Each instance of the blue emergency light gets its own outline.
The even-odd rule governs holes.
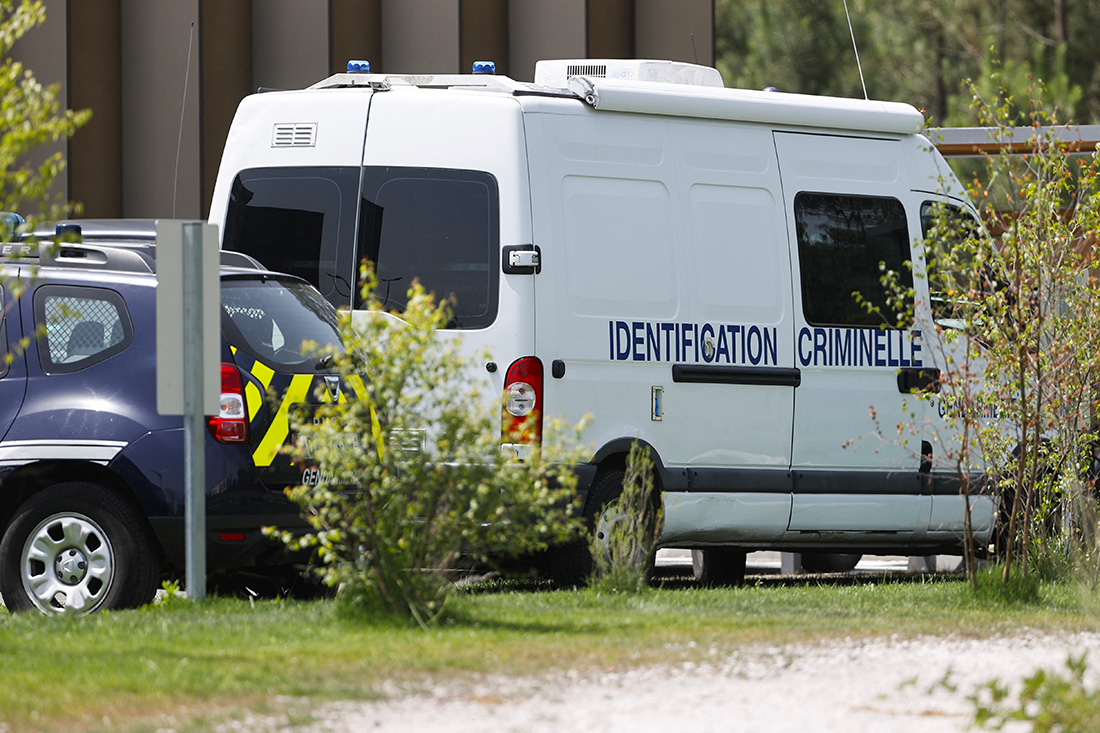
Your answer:
[[[366,60],[349,60],[347,64],[347,72],[352,73],[370,73],[370,62]]]
[[[472,74],[486,74],[495,75],[496,71],[496,66],[494,61],[474,61],[472,67]]]

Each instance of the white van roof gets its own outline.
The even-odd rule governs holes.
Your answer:
[[[905,103],[726,88],[721,85],[721,78],[716,69],[683,63],[645,60],[557,60],[537,62],[535,83],[521,82],[493,74],[402,75],[350,72],[336,74],[311,86],[310,89],[363,88],[380,91],[398,87],[415,87],[429,89],[477,89],[521,96],[531,95],[578,98],[596,110],[750,122],[901,135],[921,133],[925,123],[922,113]]]

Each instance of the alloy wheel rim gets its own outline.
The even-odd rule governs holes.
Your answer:
[[[40,522],[29,535],[21,553],[20,566],[24,590],[31,601],[42,612],[50,614],[70,613],[79,615],[93,612],[102,605],[112,585],[116,570],[116,562],[112,546],[106,534],[99,525],[87,516],[72,512],[54,514]]]

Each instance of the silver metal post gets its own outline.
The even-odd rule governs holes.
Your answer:
[[[183,338],[184,380],[185,514],[186,551],[185,584],[189,599],[200,601],[206,598],[205,507],[205,423],[202,405],[203,385],[202,282],[202,237],[201,224],[183,224]]]

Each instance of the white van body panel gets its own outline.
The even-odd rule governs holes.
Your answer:
[[[897,368],[922,366],[931,334],[927,329],[893,330],[871,327],[858,328],[808,322],[801,287],[795,294],[798,364],[802,379],[795,398],[793,470],[796,478],[791,531],[871,530],[924,532],[930,511],[931,497],[920,493],[921,435],[925,402],[898,391]],[[903,147],[898,139],[815,133],[773,133],[783,175],[785,211],[794,212],[798,195],[808,192],[884,197],[905,201],[910,192]],[[832,484],[830,470],[859,471],[874,467],[873,489],[814,485],[803,488],[799,476],[812,476]],[[798,241],[793,220],[788,227],[797,283],[811,281],[799,269]],[[907,241],[920,240],[919,218],[907,217]],[[898,435],[898,424],[906,424],[915,435]],[[915,278],[914,288],[926,287],[923,279]],[[840,494],[846,488],[854,492]]]
[[[354,90],[350,95],[344,90],[294,91],[251,95],[244,98],[238,107],[225,144],[211,203],[210,222],[221,226],[224,222],[232,183],[237,171],[253,167],[275,167],[299,165],[320,166],[356,165],[362,156],[363,140],[371,94],[370,90]],[[301,140],[312,144],[279,146],[275,144],[276,129],[280,124],[313,130],[312,139]],[[277,93],[278,105],[269,104]]]
[[[696,547],[730,545],[745,545],[752,546],[756,543],[767,543],[771,546],[781,540],[790,514],[790,496],[771,493],[668,492],[664,496],[664,521],[661,539],[665,545],[671,547],[687,545]]]
[[[484,387],[486,409],[497,410],[508,366],[534,356],[545,370],[540,409],[547,418],[591,419],[583,438],[593,451],[589,464],[579,467],[587,488],[596,472],[620,466],[632,441],[648,443],[658,462],[665,509],[662,545],[927,553],[962,548],[963,506],[937,443],[943,419],[905,387],[944,350],[935,341],[919,247],[923,201],[963,201],[962,188],[921,132],[924,118],[908,105],[699,86],[570,76],[565,90],[486,77],[339,74],[307,90],[251,96],[242,103],[229,136],[211,207],[211,221],[221,226],[225,243],[264,260],[265,242],[250,242],[246,224],[264,216],[254,200],[277,201],[301,227],[323,215],[341,221],[338,236],[325,219],[325,258],[314,276],[337,280],[373,247],[392,252],[420,246],[399,234],[399,222],[460,216],[462,207],[443,199],[406,200],[390,193],[428,180],[465,187],[490,201],[491,221],[469,220],[488,233],[489,256],[454,268],[466,281],[490,282],[486,315],[471,326],[458,319],[442,336],[459,338],[466,353],[482,355],[471,377]],[[852,293],[817,293],[830,278],[827,259],[813,262],[815,241],[800,229],[822,233],[833,201],[842,215],[850,201],[881,209],[891,226],[856,227],[869,241],[892,236],[914,263],[915,319],[904,329],[821,320],[805,297],[837,303]],[[343,186],[341,206],[315,213],[309,202],[334,185]],[[992,529],[993,504],[985,499],[974,508],[980,545]],[[393,288],[408,287],[420,264],[390,271]],[[534,266],[509,270],[505,249],[519,247]],[[445,242],[435,242],[431,263],[436,277],[447,269]],[[274,145],[281,123],[295,123],[282,133],[301,145]],[[283,242],[278,256],[295,265],[294,242]],[[446,241],[453,231],[442,225],[424,231]],[[293,178],[267,191],[264,175]],[[456,286],[461,304],[482,297]],[[330,298],[351,297],[331,286]]]
[[[468,92],[458,97],[444,90],[421,90],[414,87],[396,87],[390,92],[374,95],[362,161],[362,166],[475,170],[489,172],[496,179],[499,195],[500,245],[532,243],[529,180],[525,150],[524,122],[519,105],[513,98],[490,93]],[[486,406],[497,409],[505,372],[512,359],[535,353],[534,300],[535,278],[503,274],[500,281],[498,316],[489,328],[460,331],[443,330],[441,336],[448,339],[460,332],[463,352],[483,365],[496,364],[494,372],[481,367],[474,376],[483,382]]]
[[[535,239],[544,253],[544,272],[537,280],[536,323],[539,353],[566,361],[568,379],[548,381],[545,401],[572,421],[592,412],[592,425],[585,437],[600,445],[622,437],[637,437],[661,448],[661,459],[668,465],[787,468],[790,458],[793,387],[673,383],[672,364],[750,365],[750,358],[763,362],[764,330],[778,357],[766,360],[770,366],[792,367],[789,264],[785,250],[759,244],[783,234],[777,191],[778,170],[764,130],[693,121],[675,126],[658,117],[587,114],[526,116],[532,176]],[[731,417],[768,414],[753,431],[731,435]],[[651,419],[653,387],[665,390],[663,419]],[[705,158],[705,145],[730,152]],[[609,402],[617,405],[614,411],[593,409]],[[715,354],[707,357],[707,338]]]

